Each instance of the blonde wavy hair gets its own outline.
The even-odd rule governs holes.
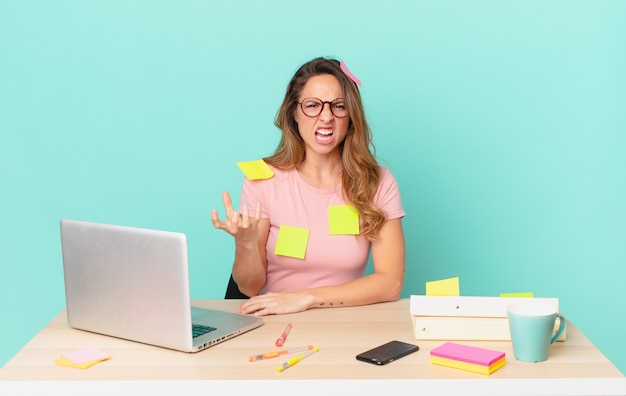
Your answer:
[[[339,147],[343,164],[342,181],[344,199],[355,207],[361,217],[361,234],[371,240],[375,239],[385,221],[385,216],[382,210],[373,203],[380,179],[380,169],[375,157],[375,149],[373,145],[371,131],[366,121],[359,90],[356,85],[341,69],[339,60],[325,58],[316,58],[302,65],[296,72],[288,85],[284,99],[275,119],[275,124],[282,132],[281,139],[274,154],[263,159],[266,163],[280,169],[290,169],[301,163],[305,157],[305,147],[294,118],[300,94],[304,86],[311,77],[321,75],[331,75],[336,77],[342,87],[345,103],[349,111],[350,123],[346,137]]]

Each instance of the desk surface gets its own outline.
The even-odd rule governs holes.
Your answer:
[[[57,386],[67,394],[101,391],[104,395],[119,387],[128,391],[136,387],[144,391],[151,387],[167,392],[168,387],[178,392],[184,388],[205,389],[198,386],[209,383],[235,391],[276,394],[288,379],[290,386],[298,386],[298,395],[335,391],[338,381],[355,389],[362,388],[370,392],[386,392],[399,386],[427,390],[427,394],[529,395],[534,394],[579,395],[626,395],[626,377],[569,321],[567,341],[552,344],[548,361],[540,363],[525,363],[514,360],[511,342],[464,341],[463,343],[503,351],[507,357],[506,365],[489,376],[431,364],[429,360],[429,351],[443,342],[439,341],[415,341],[407,298],[396,302],[360,307],[310,310],[302,313],[264,317],[263,326],[193,355],[68,328],[64,310],[55,318],[0,370],[0,395],[9,387],[29,393],[47,391]],[[320,352],[281,373],[275,367],[285,361],[284,357],[249,363],[248,356],[274,350],[274,343],[288,322],[294,325],[284,347],[313,344],[319,346]],[[377,366],[357,361],[354,355],[393,339],[418,344],[420,351],[385,366]],[[55,365],[55,361],[62,353],[95,346],[112,355],[111,359],[85,370]],[[236,300],[193,301],[195,306],[232,311],[241,303]]]

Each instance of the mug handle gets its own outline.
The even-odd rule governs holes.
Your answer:
[[[560,322],[559,328],[555,335],[551,338],[550,344],[552,344],[558,339],[559,339],[566,328],[566,322],[565,318],[561,315],[557,313],[557,318],[559,318],[559,322]]]

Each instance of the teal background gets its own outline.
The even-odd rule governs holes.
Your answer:
[[[0,364],[4,364],[65,306],[58,221],[62,217],[178,231],[188,234],[192,299],[215,299],[223,296],[234,250],[230,236],[211,227],[210,210],[222,207],[220,193],[227,189],[238,199],[242,175],[234,162],[257,159],[272,152],[280,137],[272,122],[292,73],[301,63],[320,55],[340,57],[363,83],[362,92],[380,161],[392,170],[400,183],[406,212],[407,268],[403,297],[424,293],[427,281],[459,276],[463,295],[495,296],[502,292],[533,291],[539,297],[558,297],[563,311],[622,372],[626,372],[624,277],[626,273],[626,1],[316,1],[56,1],[0,0],[0,246],[2,271],[0,278]]]

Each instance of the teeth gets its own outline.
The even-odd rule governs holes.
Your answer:
[[[316,131],[319,134],[327,136],[331,135],[333,133],[332,130],[321,129]]]

